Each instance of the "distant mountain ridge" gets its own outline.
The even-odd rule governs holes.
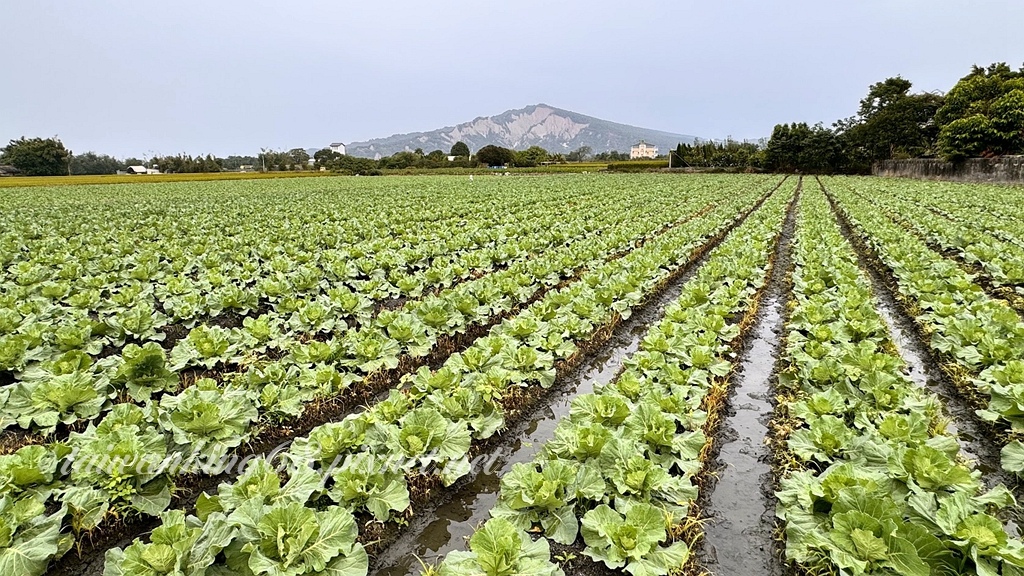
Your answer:
[[[609,151],[629,152],[631,146],[642,140],[657,146],[660,152],[664,152],[682,142],[691,143],[696,137],[621,124],[538,103],[521,109],[507,111],[496,116],[480,117],[468,122],[431,131],[402,134],[360,142],[347,143],[347,154],[354,156],[367,157],[388,156],[401,151],[419,148],[426,152],[439,149],[447,153],[455,142],[464,141],[473,152],[487,145],[495,145],[520,150],[536,145],[544,148],[553,153],[566,153],[588,145],[594,153]]]

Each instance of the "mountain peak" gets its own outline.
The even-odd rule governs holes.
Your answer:
[[[643,139],[665,151],[681,142],[693,142],[694,136],[659,131],[616,123],[562,109],[543,103],[538,103],[518,109],[509,110],[494,116],[482,116],[467,122],[430,131],[395,135],[363,142],[353,142],[347,145],[348,154],[365,157],[386,156],[405,150],[421,149],[427,152],[437,149],[447,152],[455,142],[464,141],[473,152],[489,144],[520,150],[537,145],[555,153],[565,153],[587,145],[594,153],[616,150],[627,153],[631,146]]]

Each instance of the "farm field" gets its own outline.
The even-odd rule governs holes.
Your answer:
[[[741,574],[1024,574],[1020,478],[1024,473],[1024,193],[1020,188],[864,178],[763,175],[578,175],[511,177],[312,178],[83,185],[3,189],[0,193],[0,575],[284,575]]]

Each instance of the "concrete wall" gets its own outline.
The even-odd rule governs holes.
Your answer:
[[[1024,156],[1005,156],[991,159],[973,158],[957,164],[934,159],[889,160],[877,162],[872,166],[872,173],[877,176],[906,177],[923,179],[974,182],[1024,183]]]

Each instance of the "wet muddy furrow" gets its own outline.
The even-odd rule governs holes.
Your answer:
[[[595,384],[611,382],[621,370],[623,361],[637,350],[642,339],[651,325],[659,321],[668,305],[677,299],[683,286],[699,268],[702,258],[647,305],[618,326],[609,340],[573,371],[550,397],[550,403],[526,416],[503,434],[512,441],[495,449],[476,462],[476,475],[431,512],[423,514],[411,524],[399,539],[374,559],[370,573],[382,576],[401,576],[417,574],[421,563],[432,564],[450,551],[465,548],[467,539],[477,526],[489,518],[489,512],[497,502],[501,477],[510,471],[514,464],[531,461],[547,441],[553,438],[556,425],[568,415],[572,400],[580,395],[592,392]]]
[[[828,200],[843,235],[854,248],[861,269],[867,273],[880,315],[887,325],[893,342],[908,368],[908,375],[912,381],[940,398],[947,416],[947,429],[956,434],[964,457],[974,461],[976,469],[982,472],[981,481],[987,489],[1001,483],[1009,487],[1017,486],[1016,480],[1000,468],[1000,446],[989,440],[993,432],[992,425],[979,421],[975,413],[976,407],[967,400],[941,368],[942,360],[927,343],[921,325],[917,323],[898,297],[898,290],[895,279],[881,271],[887,269],[882,261],[851,227],[850,223],[839,209],[834,197],[819,183]],[[1002,518],[1011,534],[1017,535],[1024,520],[1024,511],[1007,509]]]
[[[788,279],[792,271],[791,245],[795,230],[797,207],[800,192],[799,187],[787,213],[775,252],[772,268],[753,327],[742,352],[740,365],[733,377],[726,417],[720,425],[717,436],[716,458],[710,469],[713,474],[705,488],[710,494],[702,504],[706,521],[699,562],[708,572],[721,576],[748,574],[775,576],[781,574],[780,551],[772,536],[776,527],[771,455],[765,440],[773,410],[773,382],[780,356],[786,304],[789,300]]]

